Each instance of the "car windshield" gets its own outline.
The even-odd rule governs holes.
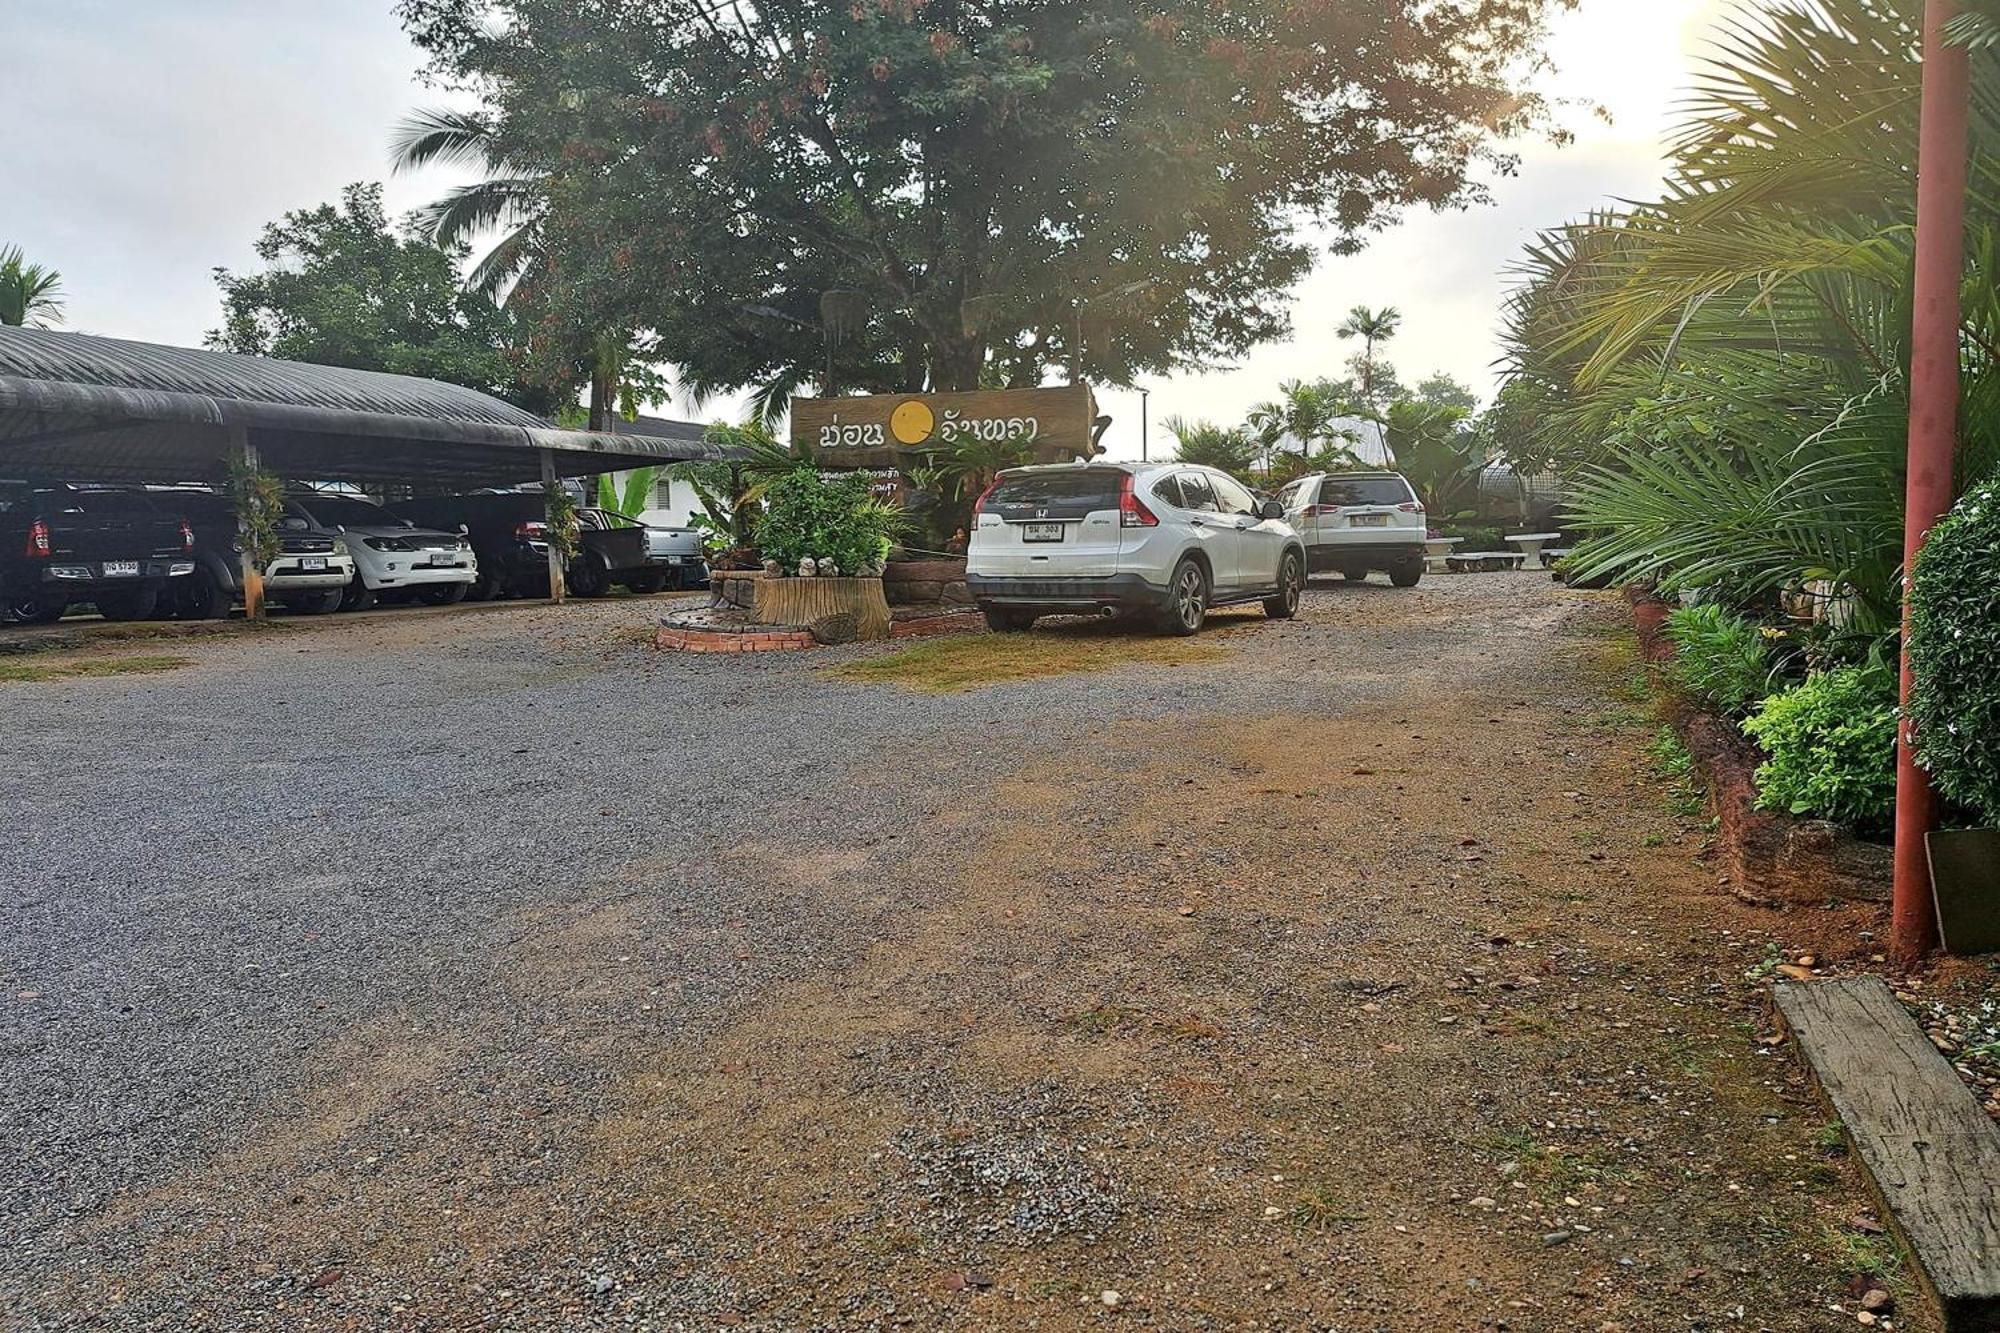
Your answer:
[[[1326,506],[1397,505],[1411,501],[1414,496],[1405,480],[1396,476],[1374,477],[1349,477],[1329,476],[1323,479],[1317,503]]]
[[[301,498],[302,504],[321,525],[391,527],[409,526],[405,522],[381,507],[370,502],[356,497],[317,494]]]
[[[1114,509],[1118,507],[1124,473],[1115,469],[1092,468],[1047,472],[1030,472],[1002,477],[988,499],[991,505],[1044,505],[1053,502],[1071,503],[1088,500],[1095,508]]]
[[[151,497],[142,492],[84,489],[72,491],[69,496],[70,507],[85,513],[108,516],[129,517],[158,517],[161,511],[154,503]]]

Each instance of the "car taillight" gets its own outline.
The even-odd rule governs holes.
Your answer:
[[[984,504],[1000,484],[999,479],[996,477],[976,500],[972,510],[972,514],[975,521],[983,512]]]
[[[191,554],[194,548],[195,540],[194,534],[189,524],[184,519],[179,526],[183,554]]]
[[[524,521],[517,525],[515,532],[516,537],[525,540],[537,540],[545,537],[548,531],[546,523],[534,521]]]
[[[30,559],[47,558],[52,555],[52,542],[50,529],[44,520],[36,520],[29,529],[25,552],[25,556]]]
[[[1129,473],[1121,475],[1119,503],[1121,528],[1158,526],[1159,518],[1136,496],[1133,477]]]
[[[1421,514],[1425,512],[1425,508],[1421,503],[1415,502],[1406,502],[1398,505],[1398,509],[1402,512]]]

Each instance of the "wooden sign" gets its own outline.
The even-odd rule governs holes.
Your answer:
[[[1096,406],[1088,385],[1056,388],[792,399],[791,436],[794,444],[806,447],[828,465],[890,466],[928,452],[946,453],[964,442],[1021,443],[1038,459],[1051,460],[1093,456]]]

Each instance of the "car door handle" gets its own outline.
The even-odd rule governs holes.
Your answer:
[[[1207,526],[1206,520],[1197,517],[1190,519],[1190,526],[1198,528],[1203,528]]]

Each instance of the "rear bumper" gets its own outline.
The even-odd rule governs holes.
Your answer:
[[[1168,588],[1148,582],[1142,575],[1132,573],[1093,577],[1056,579],[968,574],[966,581],[971,597],[981,607],[1027,607],[1092,611],[1109,608],[1158,608],[1167,602]]]
[[[102,564],[63,561],[59,560],[43,567],[40,573],[40,581],[44,586],[64,588],[81,601],[91,593],[148,584],[160,585],[170,578],[191,574],[194,568],[193,560],[150,559],[137,561],[137,573],[106,576]]]
[[[1372,540],[1357,542],[1313,542],[1308,544],[1308,565],[1312,573],[1365,564],[1376,569],[1385,569],[1393,565],[1422,562],[1426,552],[1425,537],[1418,535],[1411,539],[1396,541]]]

